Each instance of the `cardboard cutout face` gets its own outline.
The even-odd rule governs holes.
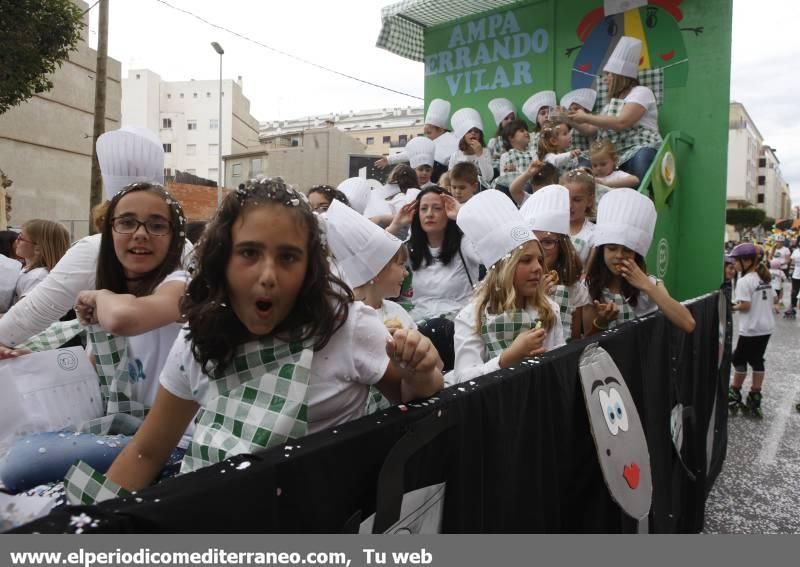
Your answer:
[[[583,393],[598,457],[606,484],[613,499],[625,513],[637,520],[647,517],[650,509],[652,496],[652,481],[648,447],[636,406],[620,372],[610,355],[596,343],[587,347],[581,356],[579,368]]]

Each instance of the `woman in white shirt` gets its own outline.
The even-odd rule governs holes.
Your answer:
[[[69,233],[61,224],[43,219],[34,219],[24,224],[17,239],[16,248],[17,255],[25,261],[25,266],[17,281],[14,302],[18,301],[44,279],[65,253],[69,246]]]
[[[658,128],[658,118],[657,101],[652,90],[638,84],[638,71],[642,45],[640,40],[623,35],[604,68],[604,79],[608,86],[609,102],[600,114],[594,115],[579,109],[569,111],[568,117],[584,135],[611,139],[620,155],[619,169],[641,179],[645,176],[662,142]]]

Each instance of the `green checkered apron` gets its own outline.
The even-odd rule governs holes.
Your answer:
[[[378,411],[390,408],[392,405],[390,401],[382,394],[379,389],[374,386],[370,386],[367,401],[365,415],[370,415]]]
[[[308,428],[308,412],[307,399],[313,351],[311,344],[287,343],[271,337],[265,337],[240,346],[223,376],[210,379],[207,395],[197,416],[195,432],[183,460],[181,473],[189,472],[222,461],[230,456],[262,450],[306,435]]]
[[[622,131],[616,131],[609,129],[604,129],[599,132],[598,138],[606,138],[613,142],[616,148],[619,158],[619,163],[624,163],[631,159],[638,150],[647,147],[658,149],[661,145],[663,141],[658,131],[648,129],[640,125],[637,125]],[[608,104],[603,110],[603,114],[614,116],[618,116],[621,112],[625,104],[623,99],[612,98]]]
[[[563,332],[564,340],[568,340],[571,336],[572,315],[574,310],[570,304],[570,291],[568,286],[562,284],[558,284],[553,287],[551,298],[558,306]]]
[[[112,335],[97,325],[90,325],[87,329],[95,360],[95,366],[100,382],[100,391],[106,406],[105,416],[80,424],[79,431],[101,435],[116,434],[133,435],[150,409],[142,402],[135,399],[134,392],[135,381],[129,372],[128,339],[124,337]]]
[[[602,293],[603,303],[615,303],[619,310],[619,313],[616,320],[609,322],[608,328],[613,328],[621,324],[629,321],[635,318],[636,316],[632,308],[621,294],[614,293],[605,288]]]
[[[533,319],[527,311],[520,310],[509,313],[505,312],[493,315],[485,311],[482,317],[481,334],[490,358],[498,356],[513,343],[514,339],[523,331],[535,328],[539,320]]]
[[[571,149],[578,149],[582,151],[582,157],[589,159],[589,155],[588,154],[592,141],[589,137],[585,135],[580,133],[576,128],[572,128],[571,135],[572,142]]]
[[[68,471],[64,480],[64,486],[67,500],[70,505],[91,505],[131,494],[126,490],[118,485],[83,461],[78,460]]]
[[[46,329],[30,338],[26,341],[18,345],[17,348],[29,350],[33,352],[38,352],[57,349],[75,337],[85,332],[85,330],[78,319],[67,321],[58,321],[52,324]]]

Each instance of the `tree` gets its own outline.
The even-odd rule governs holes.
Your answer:
[[[776,219],[773,218],[765,215],[765,219],[760,223],[763,229],[767,231],[768,231],[772,230],[775,226]]]
[[[53,84],[49,77],[63,62],[76,47],[83,26],[81,9],[70,0],[0,0],[0,69],[0,114],[30,98],[34,95],[51,89]]]
[[[766,214],[764,210],[756,208],[743,208],[741,209],[730,209],[726,210],[726,224],[733,225],[738,233],[742,233],[745,228],[750,228],[755,227],[765,222]]]

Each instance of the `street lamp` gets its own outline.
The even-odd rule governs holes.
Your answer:
[[[218,42],[212,42],[211,45],[215,51],[219,54],[220,58],[219,91],[218,131],[218,156],[219,160],[218,167],[218,183],[217,200],[218,208],[222,200],[223,174],[222,145],[222,98],[223,94],[222,75],[222,55],[224,54],[224,50]]]

